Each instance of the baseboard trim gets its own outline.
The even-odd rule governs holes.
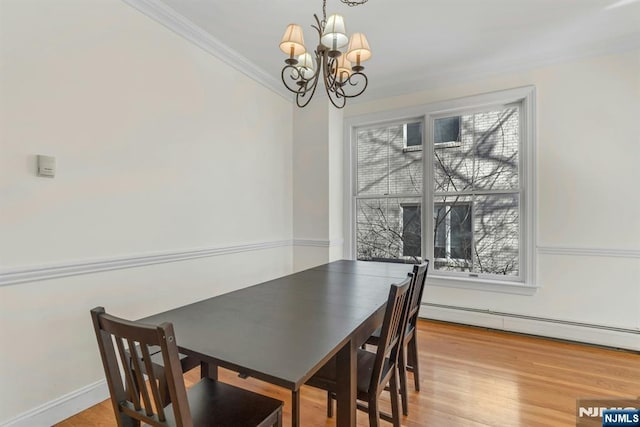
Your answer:
[[[624,349],[629,350],[640,351],[640,329],[633,329],[552,319],[521,315],[470,308],[427,303],[423,303],[420,312],[420,316],[429,319],[444,321],[539,336]]]
[[[109,397],[108,388],[104,379],[102,379],[37,407],[6,421],[0,423],[0,427],[48,427],[82,411],[98,403],[103,401]]]
[[[22,283],[107,271],[189,260],[193,259],[283,247],[292,245],[292,240],[279,240],[219,247],[214,247],[186,250],[180,250],[132,256],[106,258],[87,261],[74,261],[48,265],[27,267],[4,270],[0,270],[0,286],[16,285]]]

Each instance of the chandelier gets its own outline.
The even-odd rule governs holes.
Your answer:
[[[314,94],[321,76],[324,83],[326,92],[333,105],[338,108],[344,108],[347,98],[354,98],[363,93],[368,83],[367,76],[363,73],[364,67],[360,64],[372,57],[368,42],[364,34],[355,33],[348,37],[343,16],[335,13],[326,18],[326,0],[323,0],[323,19],[321,20],[314,14],[316,25],[310,25],[318,32],[319,42],[312,56],[305,47],[302,28],[296,24],[289,24],[280,43],[280,49],[288,55],[281,73],[283,83],[287,89],[295,94],[298,107],[306,107]],[[364,3],[368,0],[340,0],[352,7]]]

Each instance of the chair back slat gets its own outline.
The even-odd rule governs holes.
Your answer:
[[[159,380],[156,376],[156,372],[153,366],[148,346],[145,345],[140,347],[142,354],[142,359],[144,363],[145,367],[145,372],[147,373],[149,380],[149,387],[152,393],[153,399],[156,405],[158,419],[161,421],[166,421],[162,400],[159,389]]]
[[[393,371],[397,362],[399,351],[402,341],[403,333],[406,326],[408,304],[410,300],[410,291],[411,287],[412,273],[410,273],[409,277],[399,284],[391,286],[387,303],[381,332],[372,374],[370,389],[371,390],[386,386],[389,371]]]
[[[185,387],[172,325],[166,324],[151,326],[125,320],[106,314],[102,306],[91,310],[95,331],[113,406],[119,426],[137,426],[140,422],[155,426],[176,425],[180,427],[192,427],[193,423],[187,400]],[[149,346],[160,346],[175,419],[169,424],[166,417],[158,386],[158,379],[153,368],[149,350]]]
[[[127,390],[127,396],[137,411],[141,409],[141,405],[139,397],[137,382],[135,375],[131,369],[124,369],[123,375],[125,382],[125,390]],[[122,338],[111,335],[110,338],[113,343],[115,341],[119,356],[123,364],[127,361],[127,351],[124,344],[124,340]]]
[[[125,371],[132,371],[137,385],[137,391],[141,394],[143,407],[147,416],[152,416],[154,412],[145,382],[144,374],[146,373],[142,365],[138,351],[140,347],[144,347],[144,344],[139,344],[128,338],[126,341],[128,345],[129,352],[131,356],[131,365],[123,367]],[[125,358],[120,360],[126,360]]]
[[[425,283],[429,265],[429,260],[425,260],[423,263],[414,266],[412,276],[413,274],[413,279],[410,306],[409,304],[408,322],[411,328],[416,326],[418,316],[422,300]]]

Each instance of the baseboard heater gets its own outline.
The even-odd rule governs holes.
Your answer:
[[[480,309],[448,305],[429,303],[422,303],[421,307],[428,307],[484,314],[495,316],[514,318],[535,321],[573,326],[588,328],[640,335],[640,330],[600,325],[587,323],[561,320],[532,316],[524,315]]]

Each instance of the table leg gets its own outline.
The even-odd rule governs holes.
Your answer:
[[[300,427],[300,390],[292,390],[292,416],[291,421],[292,427]]]
[[[208,378],[213,380],[217,380],[218,378],[218,367],[216,364],[207,362],[201,362],[201,378]]]
[[[336,423],[338,427],[352,427],[356,425],[356,413],[357,383],[356,374],[357,376],[357,347],[352,340],[337,353],[337,382],[336,386],[337,410],[337,419]]]

